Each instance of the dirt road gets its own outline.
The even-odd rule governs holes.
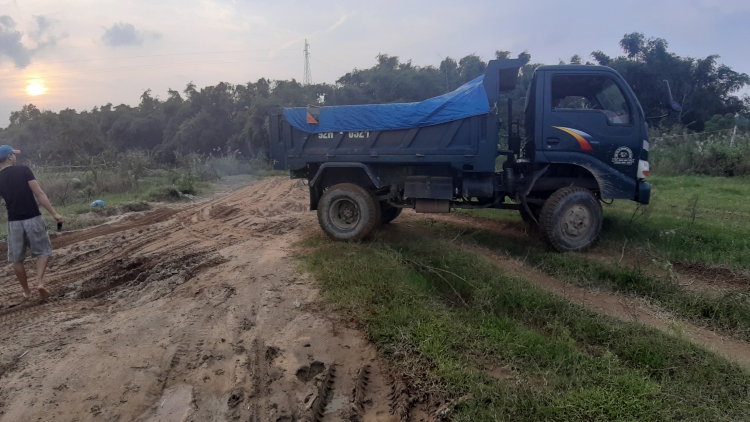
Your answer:
[[[314,213],[308,211],[307,189],[298,181],[275,177],[182,209],[160,209],[87,230],[68,233],[52,238],[57,252],[47,276],[53,299],[46,303],[22,302],[21,291],[8,265],[0,277],[0,415],[1,421],[133,421],[194,421],[391,420],[388,396],[390,390],[374,350],[360,333],[324,317],[317,304],[314,283],[295,269],[290,247],[308,229],[317,229]]]

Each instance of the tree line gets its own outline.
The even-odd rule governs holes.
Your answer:
[[[85,161],[106,151],[122,152],[135,149],[149,151],[160,162],[173,162],[177,153],[221,154],[234,153],[250,157],[267,152],[269,143],[268,116],[275,107],[324,106],[420,101],[448,92],[484,73],[487,63],[473,53],[458,60],[448,57],[437,66],[416,66],[410,61],[402,62],[398,57],[379,53],[375,65],[367,69],[356,69],[342,76],[333,84],[303,85],[296,81],[262,79],[242,85],[223,82],[200,89],[190,82],[182,92],[170,89],[165,100],[148,91],[142,92],[138,106],[108,104],[79,112],[68,108],[57,113],[40,110],[31,103],[11,113],[9,126],[0,131],[0,142],[24,150],[25,156],[38,163],[67,164]],[[570,64],[607,65],[619,71],[631,86],[649,115],[663,108],[664,79],[670,81],[673,97],[682,104],[683,112],[656,123],[662,125],[682,125],[695,132],[746,122],[750,109],[750,99],[738,97],[738,92],[750,83],[750,77],[718,62],[718,54],[702,58],[682,57],[669,51],[667,41],[659,38],[646,38],[640,32],[624,35],[620,43],[623,55],[611,58],[600,51],[592,52],[588,61],[577,55],[570,59]],[[529,62],[523,69],[517,89],[509,95],[522,103],[534,69],[540,65]],[[495,59],[511,58],[509,51],[497,51]],[[526,51],[517,57],[532,58]],[[521,113],[523,107],[516,107],[516,113]]]

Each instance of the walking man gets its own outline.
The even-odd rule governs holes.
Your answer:
[[[32,258],[37,258],[37,285],[36,289],[43,300],[49,298],[49,293],[44,286],[43,278],[52,250],[51,243],[37,203],[41,204],[53,217],[59,223],[63,223],[63,217],[55,211],[46,195],[41,189],[30,168],[20,165],[16,166],[16,155],[21,152],[3,144],[0,148],[0,195],[5,201],[8,215],[7,234],[8,260],[13,263],[13,269],[23,289],[24,300],[31,297],[31,292],[28,285],[24,263],[27,247],[31,250]]]

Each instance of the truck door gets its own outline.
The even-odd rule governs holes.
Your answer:
[[[641,149],[639,118],[637,106],[621,86],[624,80],[615,73],[594,67],[592,70],[558,71],[547,71],[545,75],[542,146],[546,159],[552,163],[570,163],[582,165],[590,170],[599,171],[607,181],[608,191],[606,197],[633,199],[639,158]]]

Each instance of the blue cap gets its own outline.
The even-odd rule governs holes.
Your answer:
[[[12,154],[20,154],[20,150],[16,150],[11,147],[7,145],[3,145],[1,146],[0,147],[0,160],[4,160],[5,159]]]

